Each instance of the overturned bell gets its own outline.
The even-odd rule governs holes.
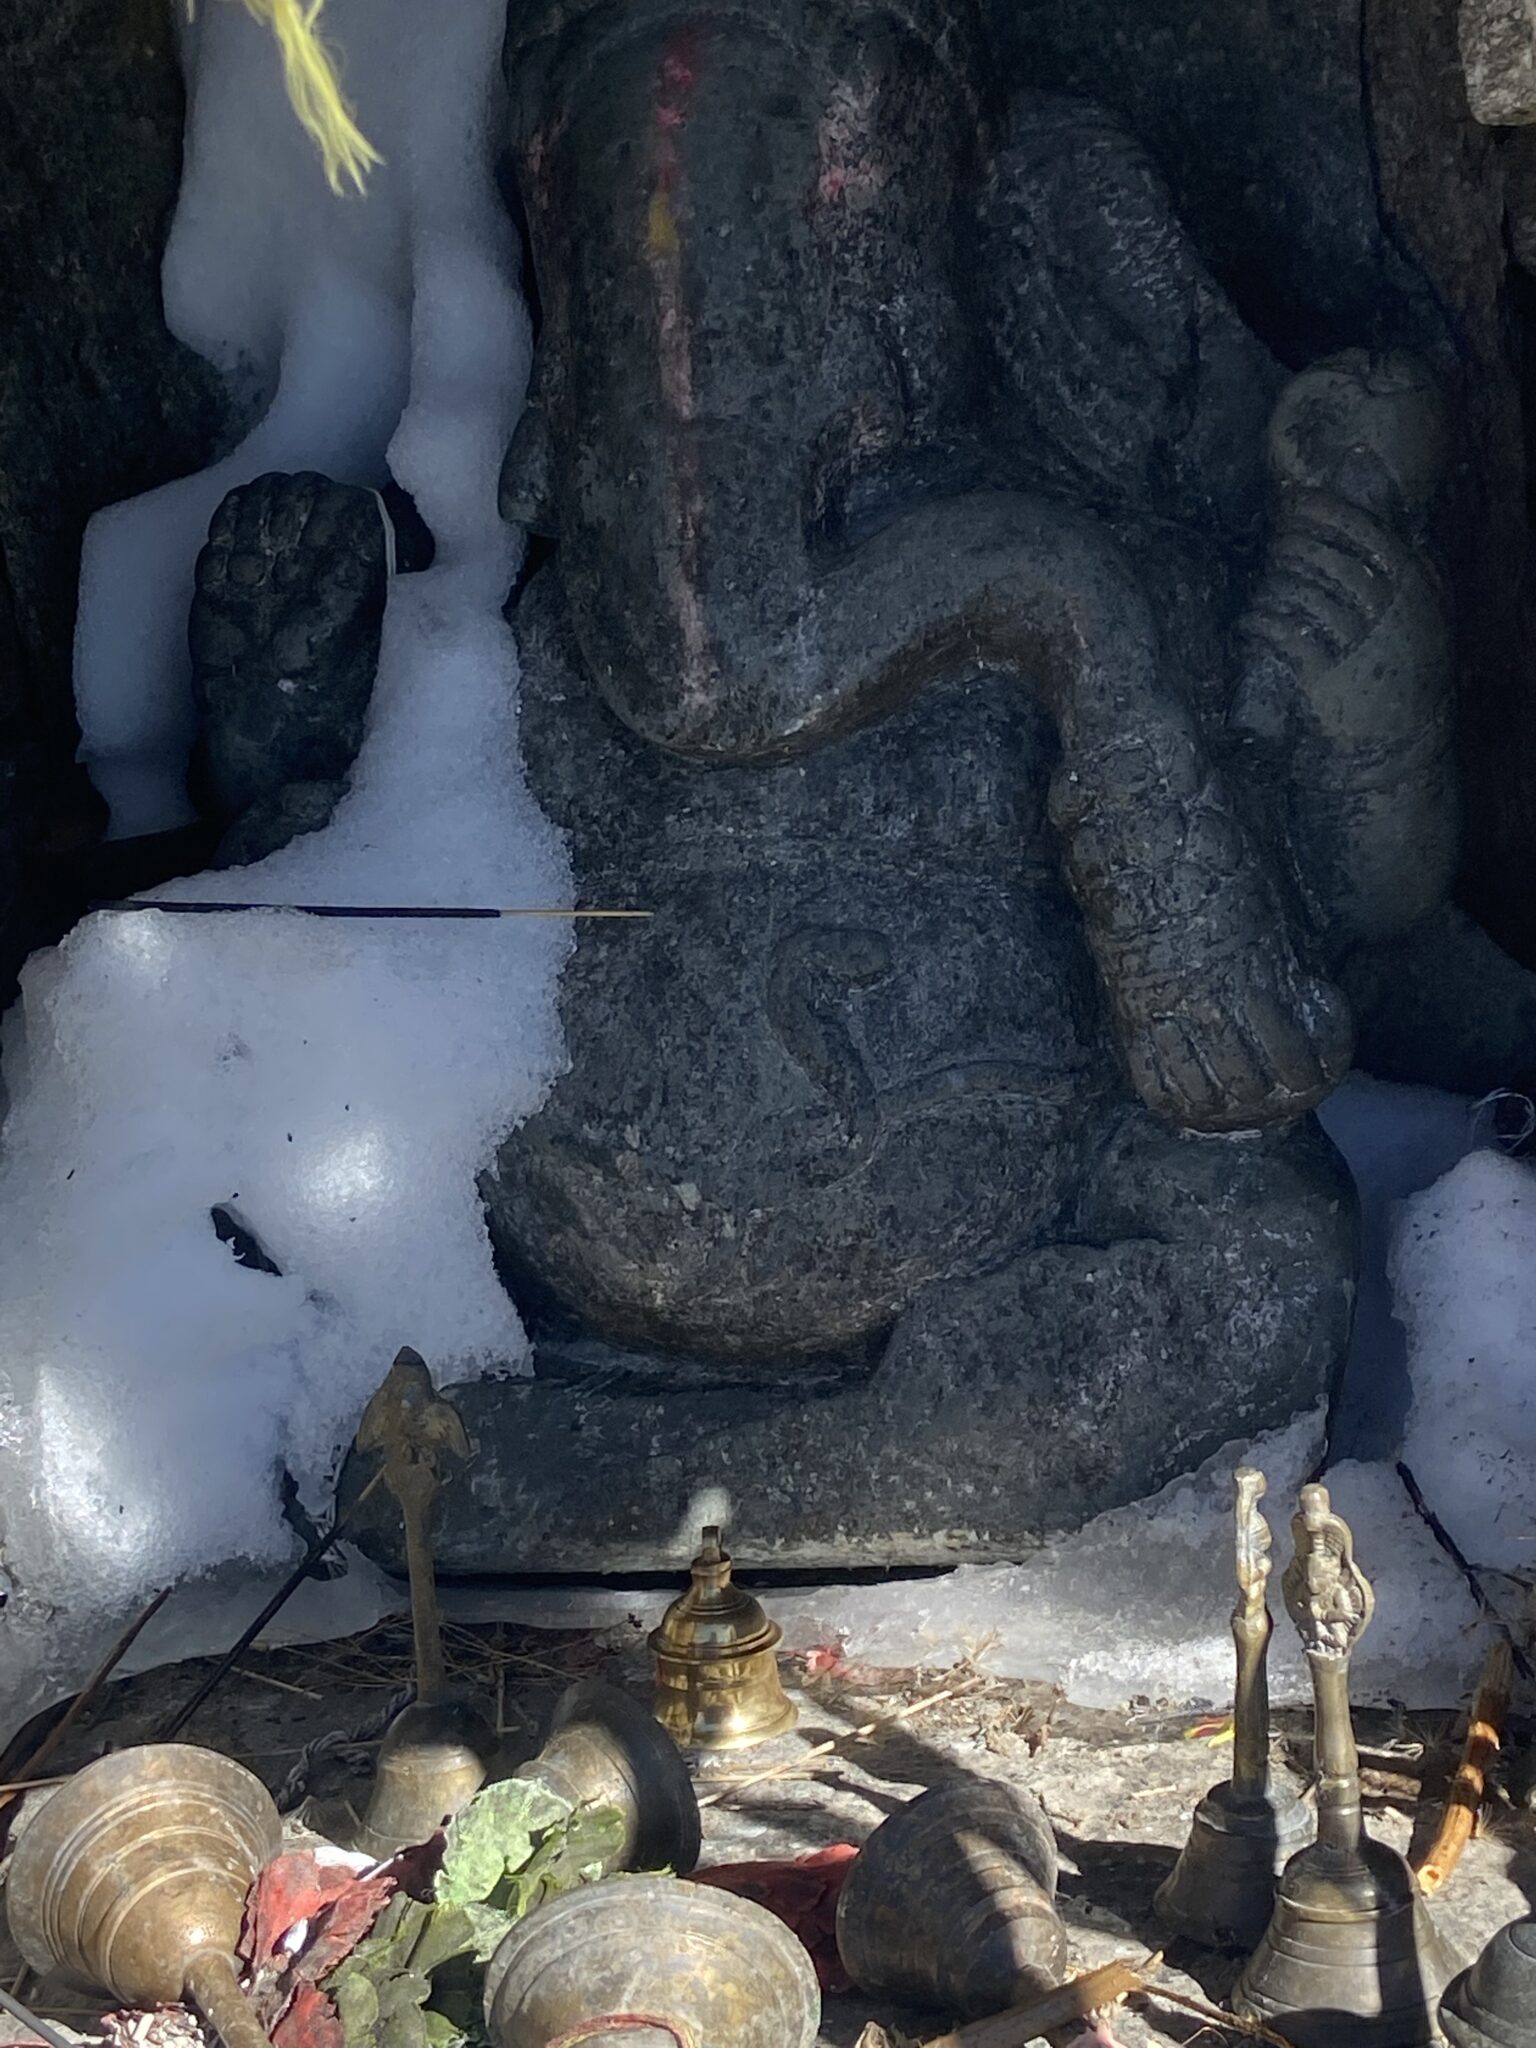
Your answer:
[[[821,1999],[812,1959],[795,1936],[765,1908],[722,1891],[672,1878],[643,1876],[622,1883],[596,1885],[556,1897],[514,1927],[497,1949],[486,1972],[484,2011],[493,2048],[555,2048],[555,2044],[601,2043],[603,2048],[812,2048],[820,2029]]]
[[[930,1790],[879,1826],[864,1844],[840,1892],[836,1926],[839,1955],[850,1978],[870,1995],[904,1998],[977,2019],[1022,2003],[1059,1983],[1068,1960],[1067,1937],[1054,1905],[1058,1852],[1045,1811],[1033,1796],[996,1782],[966,1777]]]
[[[1273,1910],[1277,1878],[1291,1855],[1311,1838],[1312,1816],[1291,1787],[1273,1778],[1269,1760],[1268,1649],[1273,1625],[1267,1602],[1272,1534],[1258,1506],[1267,1485],[1261,1472],[1245,1467],[1236,1472],[1236,1574],[1240,1593],[1231,1621],[1236,1653],[1231,1779],[1210,1788],[1195,1810],[1190,1836],[1174,1868],[1156,1895],[1155,1910],[1166,1927],[1212,1950],[1252,1951],[1263,1935]]]
[[[702,1840],[698,1798],[679,1748],[651,1714],[618,1689],[595,1681],[570,1686],[557,1704],[550,1734],[537,1756],[521,1767],[517,1776],[537,1779],[577,1806],[615,1807],[625,1818],[624,1841],[613,1870],[668,1871],[683,1877],[697,1865]]]
[[[5,1892],[11,1933],[27,1964],[40,1974],[58,1968],[132,2006],[151,2008],[187,2000],[197,2007],[229,2048],[267,2048],[267,2036],[241,1992],[234,1958],[249,1886],[280,1846],[281,1825],[274,1803],[261,1782],[233,1760],[193,1745],[167,1744],[131,1748],[106,1756],[79,1773],[50,1797],[18,1839]]]
[[[1491,1938],[1471,1968],[1453,1979],[1440,2004],[1441,2031],[1453,2048],[1536,2048],[1536,1919],[1525,1917],[1506,1925]]]
[[[691,1568],[692,1585],[669,1609],[650,1639],[656,1670],[655,1717],[681,1747],[722,1750],[743,1747],[784,1734],[795,1725],[798,1711],[783,1691],[775,1652],[783,1631],[767,1617],[759,1602],[732,1583],[732,1560],[721,1546],[719,1527],[705,1527],[701,1549]]]
[[[366,1811],[348,1846],[382,1860],[402,1848],[427,1841],[479,1791],[489,1776],[501,1744],[483,1716],[463,1699],[444,1698],[408,1705],[391,1722],[376,1760],[374,1781]]]
[[[1301,1490],[1301,1511],[1295,1519],[1296,1555],[1284,1578],[1285,1603],[1301,1635],[1314,1683],[1318,1840],[1293,1856],[1282,1875],[1270,1924],[1234,1989],[1232,2007],[1241,2016],[1274,2024],[1296,2048],[1425,2048],[1441,2039],[1434,2013],[1450,1969],[1407,1862],[1387,1845],[1373,1840],[1363,1830],[1358,1760],[1349,1704],[1349,1660],[1374,1611],[1374,1593],[1354,1559],[1352,1535],[1343,1520],[1331,1512],[1327,1488],[1314,1484]]]

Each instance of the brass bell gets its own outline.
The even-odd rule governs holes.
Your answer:
[[[1155,1911],[1177,1933],[1209,1948],[1251,1951],[1265,1933],[1273,1908],[1278,1873],[1311,1835],[1312,1817],[1292,1789],[1270,1773],[1267,1656],[1273,1626],[1267,1600],[1272,1535],[1258,1505],[1267,1487],[1263,1474],[1245,1466],[1236,1472],[1236,1573],[1240,1594],[1231,1622],[1236,1649],[1233,1768],[1229,1780],[1211,1787],[1195,1810],[1190,1835],[1175,1867],[1156,1895]]]
[[[539,1753],[516,1772],[519,1777],[537,1779],[576,1806],[614,1807],[624,1816],[625,1836],[611,1871],[668,1871],[681,1878],[696,1868],[701,1846],[701,1820],[694,1785],[677,1745],[645,1709],[620,1690],[596,1681],[583,1681],[567,1689],[557,1704],[550,1733]]]
[[[349,1836],[348,1846],[381,1861],[405,1847],[425,1842],[467,1805],[492,1773],[502,1745],[485,1719],[467,1699],[445,1696],[409,1704],[391,1721],[376,1761],[374,1782],[363,1818]]]
[[[267,2036],[239,1986],[235,1956],[248,1889],[262,1866],[279,1851],[282,1823],[262,1782],[233,1760],[193,1745],[160,1744],[118,1751],[88,1766],[52,1795],[17,1841],[6,1887],[11,1936],[28,1965],[39,1974],[58,1968],[130,2005],[152,2007],[186,2000],[198,2007],[228,2048],[267,2048]]]
[[[348,1845],[382,1860],[404,1847],[426,1841],[465,1806],[487,1780],[501,1747],[496,1733],[469,1701],[448,1691],[431,1540],[432,1509],[447,1461],[468,1459],[472,1447],[452,1402],[436,1392],[424,1360],[405,1346],[365,1410],[357,1435],[358,1450],[381,1455],[383,1482],[401,1506],[406,1540],[416,1664],[416,1700],[393,1719],[381,1746],[370,1802]]]
[[[1528,1916],[1502,1927],[1489,1941],[1474,1964],[1452,1981],[1440,2005],[1441,2031],[1454,2048],[1536,2048],[1536,1918]]]
[[[1068,1962],[1067,1935],[1056,1910],[1057,1846],[1045,1811],[1033,1794],[997,1782],[964,1776],[931,1789],[881,1823],[865,1842],[840,1892],[836,1920],[838,1954],[849,1976],[866,1993],[938,2006],[975,2020],[1026,2002],[1059,1984]]]
[[[624,1883],[591,1885],[560,1895],[516,1924],[497,1949],[484,1976],[485,2031],[496,2048],[679,2048],[813,2048],[820,2031],[821,1997],[810,1955],[777,1917],[752,1901],[685,1880],[639,1875]]]
[[[671,1607],[649,1639],[656,1663],[655,1716],[681,1748],[725,1750],[743,1747],[788,1733],[799,1715],[782,1688],[775,1652],[782,1635],[756,1599],[732,1584],[732,1559],[721,1547],[719,1527],[704,1528],[701,1549],[691,1568],[692,1585]]]
[[[1374,1614],[1374,1592],[1354,1559],[1352,1534],[1332,1509],[1325,1486],[1304,1486],[1295,1523],[1296,1555],[1283,1581],[1286,1606],[1302,1638],[1314,1687],[1318,1840],[1294,1854],[1280,1878],[1271,1923],[1233,1990],[1232,2009],[1243,2017],[1273,2024],[1298,2048],[1425,2048],[1442,2039],[1433,2012],[1451,1969],[1406,1861],[1387,1844],[1373,1840],[1363,1829],[1359,1767],[1349,1701],[1350,1656]]]

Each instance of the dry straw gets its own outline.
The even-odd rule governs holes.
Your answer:
[[[367,171],[384,160],[357,127],[352,110],[342,93],[333,58],[319,35],[318,22],[326,0],[240,0],[252,17],[270,28],[279,46],[288,96],[300,122],[319,147],[328,184],[340,196],[346,179],[360,192],[365,191]],[[195,14],[196,0],[186,0],[189,19]]]

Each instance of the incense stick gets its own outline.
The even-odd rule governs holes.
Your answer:
[[[89,906],[94,913],[154,912],[183,915],[224,915],[255,911],[290,913],[326,918],[389,920],[495,920],[519,918],[649,920],[656,914],[650,910],[623,908],[452,906],[416,906],[297,904],[256,901],[188,901],[130,898],[96,903]]]

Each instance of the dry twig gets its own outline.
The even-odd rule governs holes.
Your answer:
[[[1444,1810],[1437,1833],[1415,1868],[1419,1889],[1427,1897],[1439,1891],[1450,1878],[1473,1832],[1483,1801],[1489,1764],[1500,1745],[1500,1730],[1509,1709],[1513,1674],[1513,1660],[1509,1644],[1501,1639],[1491,1644],[1474,1702],[1462,1759],[1447,1794]]]
[[[17,1781],[0,1789],[0,1812],[4,1811],[13,1798],[36,1781],[41,1767],[57,1750],[65,1737],[93,1702],[112,1673],[142,1631],[168,1598],[171,1589],[167,1587],[158,1592],[119,1638],[58,1721],[26,1758],[19,1771]]]

